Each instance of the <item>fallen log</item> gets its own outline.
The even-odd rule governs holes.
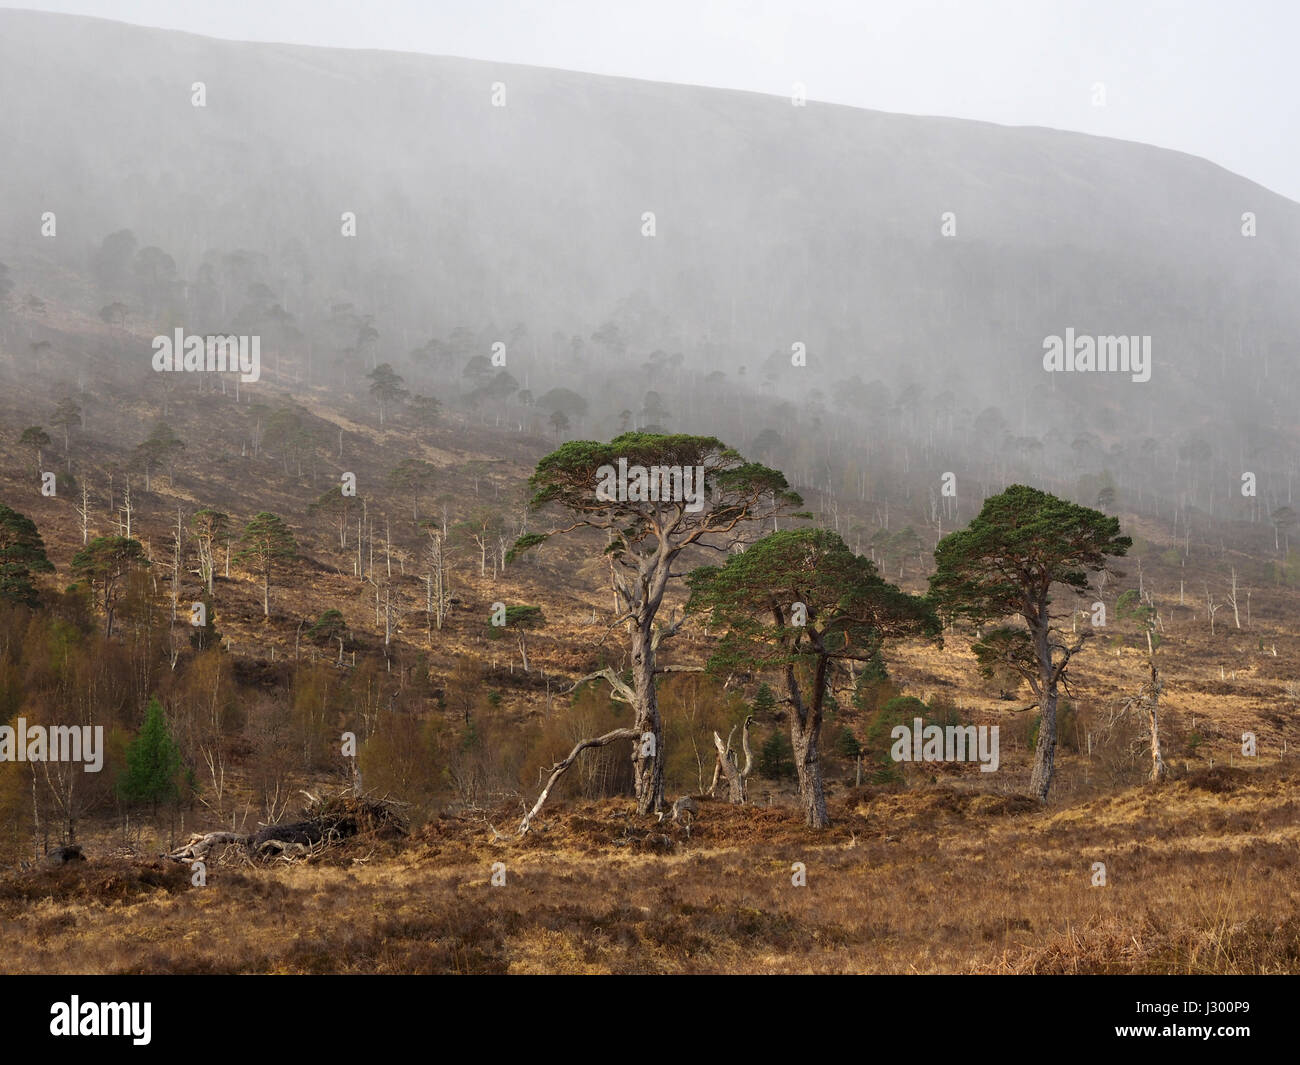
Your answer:
[[[248,859],[267,861],[293,861],[311,858],[330,846],[354,836],[401,836],[407,833],[406,817],[399,811],[401,804],[389,799],[374,799],[347,793],[322,799],[308,795],[311,801],[303,812],[304,820],[264,826],[251,835],[225,831],[193,834],[185,845],[164,856],[176,861],[187,862],[205,860],[219,848],[230,846],[240,847]]]
[[[193,834],[185,845],[166,855],[170,859],[182,862],[205,860],[217,846],[235,845],[247,848],[250,842],[250,836],[224,831],[219,831],[205,834]]]

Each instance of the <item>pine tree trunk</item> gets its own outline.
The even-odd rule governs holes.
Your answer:
[[[791,738],[798,778],[801,803],[807,826],[815,828],[825,828],[829,826],[829,821],[819,754],[819,723],[802,728],[796,715],[792,714]]]
[[[635,789],[638,813],[644,815],[661,811],[663,795],[662,744],[662,724],[658,710],[655,677],[655,655],[652,645],[651,622],[638,620],[633,627],[633,667],[636,702],[636,730],[642,738],[649,732],[653,737],[653,753],[642,754],[646,747],[644,739],[635,740],[633,757]]]
[[[1054,758],[1057,741],[1057,708],[1058,694],[1046,616],[1046,602],[1039,606],[1039,615],[1043,620],[1040,626],[1031,627],[1033,645],[1039,668],[1039,732],[1030,784],[1030,794],[1040,802],[1046,802],[1054,774]]]
[[[1039,702],[1040,709],[1039,732],[1029,792],[1041,803],[1047,800],[1054,773],[1054,755],[1057,742],[1057,706],[1058,696],[1054,686],[1045,690]]]

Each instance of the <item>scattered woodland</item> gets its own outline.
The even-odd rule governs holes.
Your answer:
[[[412,406],[386,374],[363,374],[356,410],[321,395],[266,405],[197,382],[130,447],[93,441],[80,418],[55,420],[86,397],[60,397],[42,426],[11,424],[4,529],[4,719],[105,726],[105,768],[1,763],[5,921],[18,930],[9,964],[31,971],[984,971],[988,972],[1287,971],[1295,963],[1292,726],[1298,689],[1285,664],[1297,648],[1285,622],[1295,605],[1278,520],[1253,554],[1174,540],[1150,518],[1123,509],[1106,483],[1086,506],[1028,486],[1008,486],[950,533],[798,485],[711,438],[634,429],[603,444],[565,439],[556,423],[505,432],[472,408]],[[1049,771],[1030,626],[994,583],[974,588],[989,539],[1033,524],[1054,561],[1050,638],[1061,643]],[[613,455],[704,464],[730,487],[698,515],[631,504],[584,515],[590,470]],[[1003,765],[987,776],[973,764],[900,764],[890,759],[890,727],[914,719],[1000,725]],[[313,426],[302,455],[286,463],[282,422]],[[210,461],[233,424],[256,433],[217,468]],[[898,900],[885,918],[860,907],[862,891]],[[294,933],[270,954],[257,932],[288,923]],[[41,467],[57,468],[58,495],[40,495]],[[338,470],[356,475],[356,497],[327,482]],[[1245,730],[1260,737],[1257,757],[1240,756]],[[1090,886],[1096,861],[1107,863],[1110,887]],[[194,858],[208,865],[205,885],[191,882]],[[1170,897],[1197,900],[1166,920]],[[659,757],[636,758],[649,731]],[[791,885],[794,862],[807,869],[807,887]],[[805,626],[787,616],[796,601],[808,608]]]
[[[1296,307],[1278,281],[1296,206],[1274,197],[1278,227],[1249,249],[1209,232],[1212,206],[1261,191],[1200,161],[1116,141],[825,109],[821,131],[772,132],[761,97],[652,86],[513,68],[511,113],[489,134],[457,110],[491,65],[390,57],[396,81],[442,86],[428,121],[462,155],[434,163],[414,133],[372,128],[360,113],[396,114],[372,57],[193,40],[192,48],[255,87],[294,77],[377,143],[297,171],[267,145],[310,125],[285,102],[235,124],[214,90],[208,132],[193,132],[191,108],[150,110],[150,84],[109,79],[91,99],[157,118],[179,144],[251,137],[249,185],[217,194],[197,148],[146,171],[93,121],[72,130],[115,192],[68,187],[84,158],[41,181],[23,171],[0,209],[0,724],[102,726],[104,765],[0,760],[0,962],[6,972],[683,972],[1282,973],[1299,966],[1300,561],[1294,429]],[[1151,382],[1043,375],[1041,337],[1085,320],[1156,334]],[[261,337],[261,377],[153,370],[152,341],[175,331]],[[596,497],[597,470],[616,462],[705,469],[705,506]],[[891,732],[914,723],[999,728],[1001,763],[898,761]],[[864,149],[807,205],[778,165],[789,135],[821,143],[915,143],[897,163]],[[110,31],[92,20],[46,72],[30,65],[54,16],[0,12],[0,77],[52,78]],[[387,135],[411,146],[351,241],[336,222]],[[591,176],[580,180],[547,128],[575,93],[590,102]],[[58,159],[62,116],[0,114],[0,133],[28,159]],[[932,172],[951,149],[963,237],[940,242]],[[648,130],[679,128],[702,160],[671,173]],[[1069,177],[1107,164],[1124,177],[1100,227],[1097,194]],[[655,194],[665,241],[648,245],[636,221]],[[115,49],[171,56],[155,39],[124,28]],[[1018,221],[1002,209],[1005,182],[1035,190]],[[1151,208],[1151,195],[1189,205],[1198,229]],[[692,188],[743,189],[756,172],[773,188],[693,200]],[[425,163],[446,169],[438,196],[411,182]],[[500,158],[534,159],[525,192]],[[865,207],[846,191],[870,180],[887,192]],[[57,202],[57,236],[39,235],[46,196]],[[753,154],[715,135],[721,128],[750,130]]]

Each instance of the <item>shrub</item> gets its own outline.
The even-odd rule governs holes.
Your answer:
[[[790,741],[779,728],[773,730],[760,747],[757,760],[757,770],[760,776],[772,780],[791,779],[795,777],[794,753]]]
[[[837,732],[832,744],[833,751],[840,756],[850,760],[855,759],[862,753],[863,749],[850,727],[842,726]]]

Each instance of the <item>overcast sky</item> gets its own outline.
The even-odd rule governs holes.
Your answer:
[[[417,51],[787,95],[793,82],[805,83],[809,98],[880,110],[971,118],[1013,125],[1042,125],[1145,142],[1202,156],[1300,202],[1300,3],[1295,0],[1185,0],[802,0],[796,4],[767,0],[650,0],[644,4],[610,0],[32,0],[7,6],[85,14],[233,39]],[[1093,106],[1093,85],[1105,84],[1105,107]]]

